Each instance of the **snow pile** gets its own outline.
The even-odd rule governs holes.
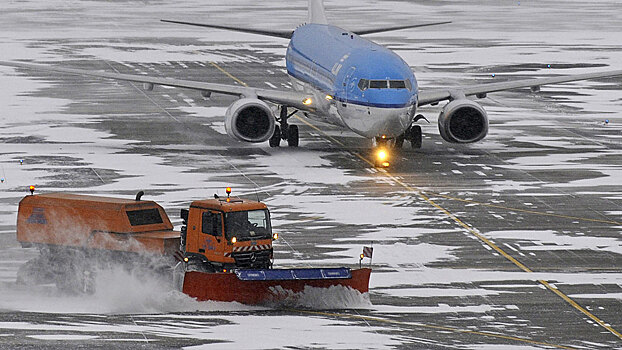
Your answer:
[[[34,285],[21,285],[13,283],[0,283],[0,293],[3,297],[0,301],[0,310],[13,310],[27,312],[60,313],[115,314],[161,314],[179,312],[197,312],[248,311],[265,309],[260,307],[249,306],[234,302],[199,302],[180,291],[172,282],[170,275],[161,275],[141,269],[129,269],[119,265],[104,269],[98,269],[94,275],[94,293],[86,294],[73,291],[60,291],[54,284]]]
[[[90,300],[98,306],[96,312],[101,313],[126,314],[164,313],[206,311],[249,311],[263,308],[244,305],[236,302],[200,302],[181,292],[179,287],[174,285],[170,275],[159,275],[151,271],[146,271],[139,269],[129,271],[122,267],[115,267],[110,269],[99,271],[96,276],[96,290],[93,295],[83,297]]]
[[[115,267],[110,269],[98,271],[95,278],[95,292],[91,297],[100,309],[99,312],[112,313],[155,313],[173,311],[182,299],[174,289],[171,283],[163,278],[150,273],[142,273],[138,271],[128,271],[121,267]]]
[[[301,292],[297,293],[277,287],[271,288],[277,299],[268,304],[273,307],[297,307],[311,309],[361,309],[370,308],[372,305],[369,299],[369,294],[360,292],[350,287],[340,286],[331,286],[328,288],[319,288],[308,286]]]

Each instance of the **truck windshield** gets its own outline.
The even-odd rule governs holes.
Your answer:
[[[232,237],[236,237],[238,241],[270,238],[272,235],[268,210],[250,210],[252,211],[230,212],[225,214],[225,225],[226,237],[229,241]]]

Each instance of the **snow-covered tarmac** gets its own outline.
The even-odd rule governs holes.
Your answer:
[[[453,145],[442,142],[435,124],[440,106],[422,110],[433,124],[424,126],[424,146],[420,151],[404,150],[387,172],[375,170],[358,157],[368,157],[368,141],[329,126],[301,124],[301,148],[293,149],[238,143],[223,135],[223,113],[231,98],[217,95],[207,102],[191,91],[158,87],[151,93],[131,84],[0,68],[0,231],[0,348],[219,348],[244,349],[305,348],[349,349],[422,348],[524,349],[537,348],[622,348],[622,115],[621,80],[601,80],[545,87],[537,94],[521,91],[492,94],[483,101],[492,122],[488,137],[476,145]],[[338,289],[320,295],[311,292],[298,304],[273,307],[250,307],[233,303],[200,303],[148,279],[139,280],[120,272],[100,275],[98,292],[92,296],[66,296],[47,285],[33,288],[14,285],[18,266],[38,254],[35,250],[22,249],[15,240],[16,207],[32,183],[42,192],[62,191],[131,197],[140,189],[164,206],[177,225],[179,209],[232,185],[236,193],[260,198],[268,204],[281,239],[275,243],[277,266],[357,265],[362,245],[374,244],[371,290],[366,297]],[[235,84],[220,68],[253,87],[289,86],[284,67],[285,40],[159,23],[160,18],[290,29],[306,18],[306,1],[289,2],[240,0],[226,2],[64,1],[34,1],[4,3],[0,32],[0,60],[31,60],[41,63]],[[397,51],[414,69],[421,87],[465,85],[481,81],[622,68],[622,6],[615,1],[533,1],[327,2],[329,21],[350,28],[452,19],[450,25],[376,35],[370,38]]]

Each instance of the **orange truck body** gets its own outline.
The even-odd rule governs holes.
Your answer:
[[[42,245],[140,253],[150,253],[167,255],[179,250],[180,242],[180,233],[173,230],[173,226],[162,207],[152,201],[134,200],[62,193],[25,196],[19,204],[17,226],[17,240],[25,247]]]
[[[64,193],[51,193],[25,196],[19,204],[17,226],[17,239],[24,247],[35,246],[45,246],[139,253],[148,253],[173,256],[177,251],[186,256],[198,256],[220,268],[235,268],[241,262],[244,267],[244,259],[250,259],[251,254],[265,260],[272,257],[272,232],[255,239],[249,237],[232,242],[230,237],[226,237],[225,230],[226,215],[233,212],[264,211],[269,222],[266,204],[245,199],[231,198],[200,200],[192,202],[185,223],[185,244],[181,248],[181,231],[175,231],[164,209],[154,201],[125,199]],[[205,234],[203,213],[211,213],[219,218],[219,228],[211,234]]]

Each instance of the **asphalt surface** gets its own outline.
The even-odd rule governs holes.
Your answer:
[[[441,106],[421,110],[433,123],[423,126],[424,144],[420,150],[405,149],[393,155],[391,168],[381,170],[371,167],[370,142],[344,130],[306,120],[294,120],[301,132],[300,148],[273,148],[236,142],[222,133],[222,117],[232,98],[216,95],[208,102],[195,92],[157,87],[154,91],[144,91],[137,85],[2,67],[0,74],[42,82],[36,89],[19,93],[48,106],[43,114],[26,108],[24,121],[16,112],[2,116],[1,153],[5,175],[0,244],[2,291],[20,290],[10,281],[20,263],[37,253],[22,250],[14,240],[14,221],[10,221],[28,179],[34,179],[42,192],[54,190],[130,196],[140,188],[166,207],[172,219],[193,198],[207,197],[227,183],[248,196],[258,196],[269,204],[282,239],[275,259],[286,264],[356,264],[359,247],[373,242],[375,249],[369,308],[354,309],[289,308],[182,312],[41,312],[25,303],[0,304],[0,348],[175,348],[213,343],[235,347],[230,338],[175,333],[178,328],[208,330],[244,318],[260,324],[253,332],[276,332],[267,325],[283,318],[303,323],[326,319],[327,324],[314,330],[324,333],[333,323],[389,339],[369,347],[404,348],[622,348],[622,180],[622,117],[620,113],[620,80],[604,80],[545,88],[538,94],[519,91],[500,93],[481,101],[491,114],[489,137],[474,146],[443,143],[434,124]],[[46,53],[32,60],[72,67],[264,87],[289,85],[282,64],[286,41],[259,41],[253,36],[238,36],[223,44],[222,31],[188,36],[192,29],[174,27],[166,36],[150,34],[161,26],[131,12],[118,21],[123,28],[98,37],[81,37],[78,28],[68,35],[60,29],[71,18],[72,6],[62,11],[23,9],[10,7],[4,28],[32,28],[20,19],[25,16],[36,22],[38,30],[27,37],[6,35],[3,45],[14,42]],[[474,24],[469,30],[487,32],[483,39],[460,40],[441,29],[430,36],[449,37],[440,45],[426,39],[414,44],[412,37],[380,36],[373,39],[397,49],[423,78],[422,86],[436,75],[442,78],[433,85],[461,85],[490,78],[491,72],[513,78],[547,73],[547,63],[508,54],[501,60],[493,53],[517,50],[550,51],[546,39],[495,40],[495,32],[506,29],[490,20],[485,28]],[[608,57],[620,56],[620,43],[602,42],[580,49],[572,45],[573,30],[561,31],[570,38],[554,50],[571,53],[567,59],[555,62],[562,73],[580,69],[608,69]],[[357,348],[362,346],[347,341],[322,343],[289,340],[275,345],[241,343],[237,346],[251,348]],[[444,52],[467,53],[477,49],[484,50],[471,66],[468,54],[452,65],[406,58]],[[168,52],[165,58],[127,60],[147,47]],[[603,2],[584,17],[588,23],[620,5]],[[446,1],[434,11],[449,15],[460,6]],[[295,339],[301,334],[283,324],[277,333]],[[104,3],[94,1],[92,10],[75,11],[91,19]],[[115,51],[121,59],[102,58],[93,53]],[[563,14],[584,11],[583,5],[574,2]],[[170,59],[177,49],[197,59]],[[97,32],[96,21],[80,25],[90,34]],[[285,27],[291,19],[281,14],[272,20]],[[486,11],[506,11],[491,5],[473,3]],[[345,23],[355,23],[357,11],[345,15]],[[217,54],[222,60],[200,60],[201,55]],[[245,6],[233,4],[218,11],[240,10]],[[592,54],[605,58],[596,63],[588,58]],[[494,65],[485,65],[488,49]],[[32,296],[53,294],[48,288]],[[122,2],[122,7],[134,8],[134,2]],[[61,107],[48,101],[64,100]],[[243,321],[235,329],[244,333]],[[300,4],[292,13],[304,12]],[[178,11],[190,11],[194,3]]]

